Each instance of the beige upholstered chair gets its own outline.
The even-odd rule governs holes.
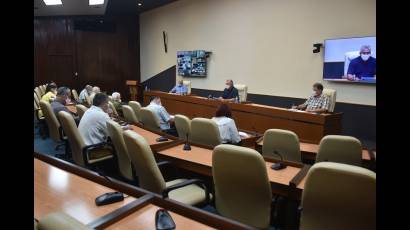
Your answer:
[[[105,143],[98,144],[94,145],[86,145],[83,140],[79,132],[73,117],[72,115],[64,111],[60,111],[58,114],[62,126],[64,131],[68,138],[72,152],[72,156],[74,161],[77,165],[84,166],[89,166],[96,163],[101,161],[106,160],[113,158],[113,149],[106,147]]]
[[[139,102],[135,101],[129,101],[128,105],[132,108],[136,116],[138,121],[142,120],[140,118],[140,116],[141,104]]]
[[[112,111],[114,116],[118,116],[118,113],[114,105],[111,101],[108,102],[109,106],[109,107]]]
[[[72,89],[72,95],[74,100],[78,102],[79,101],[79,97],[78,92],[74,89]]]
[[[41,95],[41,96],[45,94],[45,91],[46,89],[44,85],[40,85],[39,87],[38,85]]]
[[[329,107],[328,112],[334,112],[334,110],[336,102],[336,90],[332,89],[325,88],[322,93],[328,97],[329,97]]]
[[[300,230],[342,229],[361,230],[371,230],[376,229],[376,173],[364,168],[344,164],[329,162],[323,162],[313,165],[310,169],[307,175],[302,197],[302,214],[300,224]]]
[[[333,162],[348,164],[352,165],[361,166],[362,152],[362,147],[361,142],[357,139],[353,137],[349,136],[335,135],[327,135],[320,141],[318,153],[316,157],[316,162],[328,161]]]
[[[216,208],[221,215],[261,229],[267,229],[270,223],[270,219],[272,196],[271,188],[264,159],[258,152],[252,149],[233,145],[222,144],[214,148],[212,159],[212,171],[215,188],[215,202]]]
[[[88,107],[92,106],[92,100],[91,96],[86,95],[85,98],[86,98],[86,102],[87,106],[90,106]]]
[[[191,120],[187,117],[183,115],[179,114],[177,114],[174,119],[176,130],[177,128],[178,135],[180,139],[185,140],[186,140],[188,136],[188,139],[190,139],[191,129]]]
[[[60,123],[55,115],[55,114],[52,109],[50,104],[46,102],[42,101],[40,101],[40,107],[46,120],[46,121],[51,139],[56,142],[60,142],[64,141],[62,135]],[[59,145],[55,148],[57,148],[61,145]]]
[[[301,158],[300,145],[298,137],[294,132],[286,130],[278,129],[269,129],[265,131],[263,139],[262,153],[264,156],[268,156],[273,158],[280,159],[280,155],[276,154],[275,155],[275,151],[281,155],[285,161],[301,162]]]
[[[218,127],[215,121],[205,118],[194,118],[191,122],[191,131],[190,140],[194,143],[212,146],[215,146],[221,144],[222,142],[219,131]]]
[[[118,162],[119,170],[122,176],[127,179],[131,181],[134,179],[133,177],[131,165],[131,161],[129,158],[127,149],[124,141],[123,134],[123,130],[120,125],[115,122],[111,120],[110,120],[108,121],[107,122],[107,128],[108,134],[110,137],[114,146]]]
[[[88,109],[87,107],[81,104],[76,104],[77,115],[78,115],[80,119],[81,119],[84,114]]]
[[[247,86],[242,84],[235,84],[235,88],[238,90],[238,94],[239,96],[240,102],[245,102],[247,99]]]
[[[126,144],[130,158],[135,169],[136,175],[138,178],[140,187],[155,193],[162,194],[167,193],[169,198],[190,205],[197,205],[207,203],[207,196],[209,196],[208,192],[196,184],[188,183],[186,186],[178,188],[178,184],[188,181],[184,179],[178,179],[167,182],[166,183],[159,169],[149,145],[143,137],[135,132],[130,130],[127,130],[123,132],[125,144]],[[193,183],[195,180],[191,180]]]
[[[122,109],[124,117],[126,121],[132,123],[132,124],[136,124],[139,123],[139,122],[135,114],[133,109],[128,105],[122,105]]]
[[[150,110],[145,108],[141,108],[140,113],[141,122],[143,125],[143,126],[153,130],[160,131],[161,131],[160,124],[160,122],[158,118],[154,113],[154,112]]]
[[[187,90],[187,94],[190,95],[191,93],[191,81],[185,80],[183,80],[183,85],[186,86]]]
[[[39,88],[40,87],[36,87],[34,90],[34,91],[38,96],[40,99],[41,101],[41,97],[45,94],[42,94]]]
[[[34,229],[41,230],[92,230],[92,228],[90,228],[72,217],[64,213],[60,212],[56,213],[51,213],[40,219],[38,223],[37,224],[35,220],[34,227]]]

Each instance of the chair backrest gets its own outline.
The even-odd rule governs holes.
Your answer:
[[[73,159],[76,164],[81,166],[85,166],[83,156],[82,149],[86,146],[79,132],[73,117],[72,115],[64,111],[60,111],[58,114],[60,121],[65,134],[67,135],[68,141],[70,145],[71,150]]]
[[[39,103],[41,99],[39,98],[35,92],[34,93],[34,100],[38,107],[39,107]]]
[[[81,119],[85,112],[86,112],[88,108],[85,106],[81,104],[76,104],[76,107],[77,113],[80,119]]]
[[[90,106],[92,105],[92,100],[91,96],[87,95],[85,96],[87,105]]]
[[[194,143],[207,145],[211,146],[215,146],[221,144],[222,142],[218,127],[215,121],[205,118],[194,118],[191,122],[191,131],[190,140]]]
[[[316,163],[311,167],[306,177],[306,181],[302,195],[302,203],[303,209],[300,224],[300,230],[340,229],[350,229],[355,230],[372,229],[376,229],[376,173],[364,168],[360,167],[337,163],[329,162]]]
[[[239,96],[240,102],[245,102],[247,99],[247,86],[243,84],[235,84],[235,88],[238,90],[238,94]]]
[[[113,99],[111,95],[108,95],[108,100],[111,102],[113,102]]]
[[[72,89],[72,94],[73,98],[75,101],[79,101],[79,97],[78,92],[74,89]]]
[[[45,94],[45,90],[46,90],[44,86],[45,85],[40,85],[39,87],[38,85],[41,95],[41,96]]]
[[[334,112],[334,110],[336,102],[336,90],[332,89],[325,88],[322,93],[328,97],[329,99],[329,107],[328,112]]]
[[[108,103],[110,108],[113,112],[114,115],[117,116],[118,116],[118,113],[114,105],[110,100]]]
[[[165,181],[156,163],[154,156],[150,147],[146,140],[142,136],[131,130],[127,130],[123,132],[123,134],[125,143],[127,147],[130,158],[134,166],[136,175],[138,178],[140,187],[155,193],[162,193],[166,186]]]
[[[68,215],[64,213],[60,212],[57,213],[54,213],[48,214],[44,217],[40,219],[36,226],[36,223],[35,225],[35,229],[40,230],[88,230],[92,230],[92,228],[90,228],[79,221]]]
[[[135,101],[129,101],[128,105],[132,108],[136,116],[138,121],[142,120],[140,118],[140,116],[141,104],[139,102]]]
[[[264,159],[258,152],[252,149],[233,145],[221,144],[214,148],[212,159],[212,171],[215,188],[215,200],[216,208],[220,214],[227,217],[258,228],[264,229],[268,227],[270,222],[270,216],[272,197],[272,193]]]
[[[187,94],[190,95],[191,93],[191,81],[185,80],[183,80],[183,85],[186,86],[187,90]]]
[[[279,153],[283,158],[284,160],[296,162],[301,162],[301,158],[300,145],[298,137],[294,132],[288,130],[276,129],[269,129],[265,131],[263,139],[262,153],[264,156],[268,156],[273,158],[280,159],[280,157],[275,152]]]
[[[316,158],[316,162],[320,162],[327,161],[347,164],[361,166],[362,152],[362,146],[360,141],[356,138],[350,136],[334,135],[327,135],[321,139],[318,152]]]
[[[146,127],[157,131],[161,131],[160,124],[160,122],[158,118],[153,111],[150,110],[146,108],[141,108],[140,113],[141,123]]]
[[[190,139],[191,129],[191,120],[186,116],[180,114],[176,114],[174,119],[175,125],[179,138],[183,140],[187,140],[187,136],[189,140]]]
[[[114,146],[118,161],[119,170],[122,176],[128,179],[129,180],[133,180],[132,170],[131,165],[131,161],[129,157],[128,153],[124,140],[123,135],[123,131],[120,125],[115,122],[112,120],[108,120],[107,123],[107,128],[108,134],[110,137]]]
[[[61,140],[60,127],[60,123],[58,120],[49,103],[42,101],[40,101],[40,107],[46,120],[47,125],[49,130],[50,136],[55,142],[59,142],[63,140]]]
[[[125,120],[131,123],[135,124],[139,123],[139,121],[136,116],[133,109],[128,105],[122,105],[123,117],[124,115]]]
[[[40,87],[36,87],[34,90],[34,91],[38,96],[41,100],[41,97],[45,94],[42,94],[39,88]]]

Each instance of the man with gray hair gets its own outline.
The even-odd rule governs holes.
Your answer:
[[[347,73],[347,79],[353,81],[361,80],[363,78],[376,78],[376,58],[372,57],[371,54],[371,47],[368,45],[363,45],[360,49],[360,56],[356,58],[353,59],[349,64],[349,65]]]
[[[120,117],[123,117],[122,106],[121,100],[121,96],[120,93],[116,92],[115,92],[113,93],[112,94],[112,102],[116,110]]]
[[[86,103],[87,101],[87,99],[86,98],[90,96],[92,92],[92,86],[90,85],[86,85],[84,89],[80,92],[79,98],[79,102],[82,103]]]

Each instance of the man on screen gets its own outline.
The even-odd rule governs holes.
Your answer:
[[[363,45],[360,49],[360,56],[352,60],[349,65],[347,73],[347,79],[352,81],[355,80],[360,80],[365,77],[366,78],[376,78],[376,60],[375,58],[371,56],[371,49],[369,45]]]
[[[217,98],[221,101],[226,102],[234,102],[238,96],[239,96],[238,91],[234,86],[234,84],[232,80],[226,80],[226,88],[224,89],[222,97]]]
[[[320,83],[315,83],[313,86],[313,95],[310,96],[303,104],[296,106],[292,106],[292,109],[296,109],[305,110],[308,112],[322,113],[327,112],[328,109],[330,104],[329,102],[329,98],[325,95],[322,93],[323,89],[323,85]]]

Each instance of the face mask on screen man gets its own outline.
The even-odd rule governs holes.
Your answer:
[[[370,55],[368,54],[361,54],[361,57],[363,61],[367,61],[369,59]]]

